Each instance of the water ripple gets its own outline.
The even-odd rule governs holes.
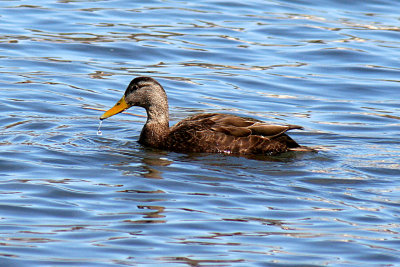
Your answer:
[[[191,2],[173,1],[127,2],[122,0],[90,1],[29,2],[21,1],[2,1],[0,15],[3,25],[0,36],[0,149],[0,256],[3,266],[46,266],[50,265],[111,266],[134,265],[197,266],[308,265],[373,266],[396,265],[399,259],[398,225],[399,129],[399,54],[397,1],[385,1],[267,1],[234,2],[214,1]],[[101,136],[96,135],[99,114],[119,99],[131,77],[140,75],[154,76],[163,84],[169,96],[172,123],[197,112],[224,112],[244,115],[267,121],[302,125],[306,129],[291,134],[299,143],[316,147],[319,153],[290,153],[274,157],[261,156],[243,157],[220,155],[172,153],[144,148],[136,142],[145,119],[143,110],[135,109],[104,122]]]

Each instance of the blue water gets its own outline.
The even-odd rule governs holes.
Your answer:
[[[226,1],[21,1],[0,1],[0,266],[303,266],[396,266],[400,261],[400,101],[400,1],[286,1],[280,0]],[[172,124],[197,112],[219,112],[243,115],[275,123],[303,125],[305,130],[292,132],[291,136],[301,144],[317,148],[319,153],[291,153],[273,157],[241,157],[213,154],[182,154],[144,148],[136,142],[145,119],[143,109],[135,108],[104,121],[101,135],[97,135],[98,117],[120,98],[131,79],[142,75],[154,77],[163,85],[168,94]]]

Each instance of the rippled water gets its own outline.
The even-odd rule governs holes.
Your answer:
[[[400,35],[399,18],[400,2],[394,0],[380,1],[217,1],[5,1],[0,1],[0,174],[0,266],[137,266],[161,264],[165,266],[369,266],[395,266],[400,260],[400,194],[400,88]],[[101,137],[97,135],[98,117],[119,99],[131,79],[140,75],[153,76],[163,84],[169,96],[171,116],[174,122],[197,112],[222,112],[238,114],[272,122],[303,125],[306,129],[291,134],[299,143],[319,148],[319,153],[294,153],[273,157],[248,158],[222,155],[173,153],[145,148],[136,142],[145,119],[143,110],[136,108],[103,122]]]

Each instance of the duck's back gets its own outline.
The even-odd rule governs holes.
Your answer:
[[[257,120],[226,114],[199,114],[183,120],[171,128],[168,136],[165,142],[165,148],[172,151],[183,152],[231,153],[238,154],[273,154],[285,152],[291,149],[300,147],[295,141],[285,134],[286,131],[293,129],[302,129],[302,127],[294,125],[287,125],[285,126],[268,124]]]

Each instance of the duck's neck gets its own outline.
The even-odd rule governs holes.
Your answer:
[[[143,128],[139,139],[139,143],[148,146],[158,148],[162,148],[169,133],[169,119],[168,106],[164,107],[151,107],[147,109],[147,121]]]

